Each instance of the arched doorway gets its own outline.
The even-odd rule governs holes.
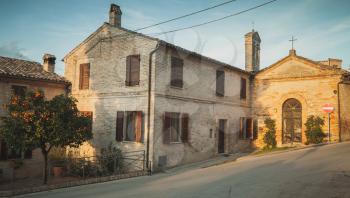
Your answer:
[[[283,128],[282,135],[282,140],[283,144],[287,143],[300,142],[302,141],[302,107],[301,103],[297,100],[293,98],[286,100],[283,105],[282,122],[282,130]]]

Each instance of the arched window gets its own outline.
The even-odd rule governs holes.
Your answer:
[[[282,138],[283,143],[287,143],[300,142],[302,141],[302,107],[301,103],[297,100],[292,98],[285,101],[283,105],[282,122],[283,126],[282,127],[283,129],[282,134],[283,140]]]

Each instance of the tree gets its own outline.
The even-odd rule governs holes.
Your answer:
[[[312,143],[313,144],[318,144],[323,142],[323,140],[326,136],[322,129],[324,125],[324,120],[318,116],[310,115],[312,116],[309,116],[305,124],[304,124],[306,128],[305,133],[307,140],[306,144]]]
[[[70,96],[59,95],[50,100],[45,100],[44,92],[40,90],[33,92],[28,92],[25,97],[12,96],[9,103],[5,107],[8,113],[8,116],[2,119],[2,124],[0,127],[0,133],[10,148],[19,148],[22,150],[40,148],[44,159],[44,176],[43,181],[45,185],[47,183],[48,163],[48,154],[53,147],[64,147],[68,146],[73,147],[77,147],[86,141],[92,138],[91,126],[91,122],[90,118],[80,115],[76,105],[76,99]]]
[[[275,120],[272,119],[268,117],[264,121],[265,126],[267,129],[266,133],[265,134],[263,139],[265,144],[266,144],[265,148],[268,149],[275,148],[277,144],[276,139],[276,127]]]

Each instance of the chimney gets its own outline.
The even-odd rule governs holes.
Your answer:
[[[48,72],[53,73],[54,73],[55,69],[55,63],[56,57],[54,55],[48,54],[44,54],[43,59],[43,69]]]
[[[122,12],[119,6],[115,4],[111,4],[109,14],[109,24],[115,27],[121,27],[121,18]]]
[[[342,67],[342,60],[340,59],[328,58],[328,60],[320,61],[319,61],[320,63],[325,65],[332,66],[334,68],[341,69]]]
[[[252,32],[247,33],[245,36],[245,70],[251,72],[258,72],[260,68],[260,46],[261,40],[258,33],[253,30],[252,31]]]

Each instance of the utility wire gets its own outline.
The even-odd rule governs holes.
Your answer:
[[[240,11],[236,13],[231,14],[224,17],[219,18],[202,23],[186,27],[172,30],[161,32],[145,34],[143,35],[150,36],[157,36],[165,34],[170,33],[176,32],[193,28],[205,25],[219,21],[245,13],[256,9],[272,3],[277,1],[279,0],[271,0],[267,2],[266,2],[250,8]],[[133,37],[138,34],[142,34],[141,33],[135,32],[132,32],[128,33],[118,34],[110,37],[107,39],[112,39],[117,37],[122,38]]]
[[[197,14],[203,12],[207,11],[211,9],[213,9],[217,7],[219,7],[232,2],[237,0],[230,0],[225,2],[224,2],[211,7],[206,8],[198,11],[194,12],[181,16],[171,19],[167,20],[151,25],[134,30],[134,31],[138,31],[150,28],[151,27],[157,26],[163,24],[180,19]]]
[[[209,24],[215,22],[223,20],[227,18],[228,18],[239,15],[244,13],[261,7],[274,2],[278,0],[272,0],[264,3],[239,12],[220,18],[209,21],[195,25],[190,26],[178,29],[171,30],[163,32],[155,33],[145,34],[151,36],[149,35],[158,36],[164,34],[171,33],[184,30],[193,28]]]

